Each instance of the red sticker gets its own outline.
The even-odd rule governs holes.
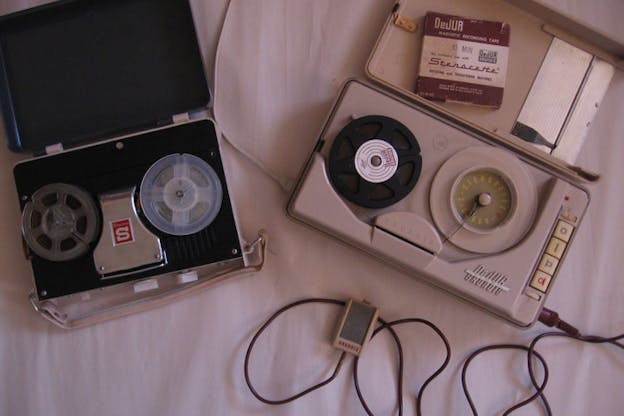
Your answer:
[[[130,219],[121,219],[123,220],[111,221],[111,229],[113,241],[113,246],[126,243],[130,243],[134,242],[134,239],[132,227]]]

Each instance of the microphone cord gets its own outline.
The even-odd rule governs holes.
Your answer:
[[[283,307],[273,314],[258,330],[252,338],[245,354],[244,367],[244,373],[246,384],[253,395],[261,402],[272,405],[280,405],[294,401],[332,382],[338,375],[342,367],[347,352],[341,352],[336,365],[331,375],[324,380],[286,398],[278,399],[267,398],[259,393],[254,386],[251,380],[249,365],[253,349],[261,334],[282,314],[289,310],[301,305],[316,303],[344,306],[345,302],[340,300],[324,298],[310,298],[294,302]],[[420,416],[422,399],[425,389],[448,365],[451,355],[450,345],[445,335],[432,323],[424,319],[416,318],[407,318],[388,322],[381,318],[377,318],[378,325],[373,332],[371,340],[384,329],[389,332],[397,348],[398,354],[397,397],[398,415],[403,416],[403,381],[404,365],[403,348],[399,337],[394,328],[399,325],[414,323],[426,325],[435,332],[444,344],[446,352],[444,361],[440,366],[420,387],[416,397],[416,414]],[[353,380],[358,398],[368,416],[374,416],[363,396],[358,375],[358,365],[361,357],[355,357],[353,369]]]

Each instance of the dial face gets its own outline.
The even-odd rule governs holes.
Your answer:
[[[479,231],[489,231],[504,223],[510,217],[512,210],[512,192],[507,180],[499,172],[485,168],[470,171],[459,177],[452,192],[452,203],[455,214],[462,223]]]

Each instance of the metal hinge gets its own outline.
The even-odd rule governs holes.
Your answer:
[[[187,112],[183,113],[182,113],[175,115],[172,116],[172,120],[174,124],[186,123],[186,122],[190,121],[190,114]]]
[[[62,143],[55,143],[57,144],[50,145],[45,147],[45,153],[46,155],[55,154],[63,152],[64,149]]]
[[[412,33],[417,31],[418,27],[418,23],[414,20],[408,18],[399,14],[397,14],[395,19],[394,22],[395,25],[407,31]]]
[[[211,115],[208,110],[202,107],[201,109],[189,111],[190,112],[181,113],[173,116],[172,118],[173,124],[178,124],[185,123],[191,121],[200,119],[207,118]]]

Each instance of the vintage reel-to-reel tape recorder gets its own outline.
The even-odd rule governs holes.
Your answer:
[[[14,175],[22,211],[21,230],[32,269],[35,290],[30,299],[43,316],[62,326],[75,327],[160,304],[200,288],[220,278],[262,265],[263,238],[248,247],[241,241],[221,159],[218,140],[219,131],[206,106],[210,99],[188,0],[116,1],[63,1],[6,16],[0,20],[2,108],[9,143],[13,150],[33,152],[38,156],[15,165]]]
[[[589,202],[589,195],[583,188],[540,167],[470,131],[460,128],[451,121],[363,82],[352,80],[345,85],[289,205],[289,212],[297,218],[386,260],[399,268],[417,272],[431,281],[475,302],[520,325],[527,325],[535,320],[557,266]]]
[[[342,87],[289,202],[288,213],[305,223],[478,305],[519,326],[529,326],[537,319],[589,203],[590,196],[577,169],[540,152],[508,134],[540,68],[540,54],[545,54],[554,35],[545,32],[542,18],[512,7],[503,1],[478,2],[466,0],[445,8],[438,2],[405,1],[395,5],[367,65],[367,74],[376,84],[350,79]],[[415,95],[419,43],[423,40],[416,29],[429,10],[502,19],[511,24],[512,34],[508,91],[500,110],[477,109],[457,104],[442,108]],[[530,59],[523,55],[528,44],[540,51]],[[595,54],[618,61],[604,50],[596,47]]]

